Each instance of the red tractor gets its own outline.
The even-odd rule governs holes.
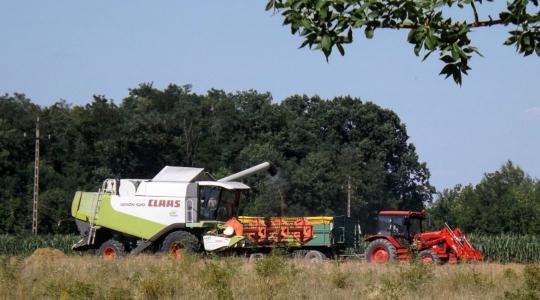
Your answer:
[[[422,221],[424,218],[424,212],[408,211],[381,211],[378,216],[378,226],[377,233],[366,238],[369,244],[366,250],[366,258],[368,262],[379,263],[384,263],[392,261],[410,261],[415,257],[419,258],[423,263],[432,264],[455,263],[459,260],[466,261],[482,261],[483,258],[481,253],[475,249],[462,233],[459,228],[453,230],[447,225],[439,231],[427,232],[422,232]]]

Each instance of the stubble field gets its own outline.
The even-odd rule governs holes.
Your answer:
[[[108,262],[94,256],[65,256],[60,252],[44,251],[28,257],[0,256],[0,298],[5,299],[435,299],[540,299],[540,265],[504,264],[489,263],[428,266],[417,264],[395,264],[382,266],[372,265],[359,261],[311,263],[298,259],[289,259],[279,256],[269,256],[253,263],[241,258],[221,258],[217,259],[190,257],[179,260],[161,256],[143,256],[123,258]]]

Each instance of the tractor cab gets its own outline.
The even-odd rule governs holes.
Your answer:
[[[368,262],[379,263],[385,263],[391,261],[411,261],[416,255],[423,263],[432,264],[441,264],[445,262],[456,262],[458,259],[466,261],[480,261],[483,259],[481,253],[472,246],[458,228],[452,230],[448,225],[439,231],[423,232],[422,225],[422,221],[424,218],[424,212],[408,211],[381,211],[378,216],[378,230],[376,234],[367,236],[366,241],[370,243],[366,248],[365,254]]]
[[[424,217],[424,212],[408,211],[380,211],[378,217],[378,222],[377,235],[391,236],[397,239],[404,240],[411,242],[416,234],[422,233],[422,221]]]

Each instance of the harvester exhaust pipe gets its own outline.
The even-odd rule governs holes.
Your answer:
[[[277,170],[275,166],[269,162],[264,162],[262,163],[247,169],[220,179],[218,181],[220,182],[237,181],[243,178],[260,172],[267,171],[273,176],[277,173]]]

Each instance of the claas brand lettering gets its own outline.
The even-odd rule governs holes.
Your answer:
[[[180,207],[180,200],[161,200],[152,199],[148,200],[148,207],[173,207],[177,208]]]

